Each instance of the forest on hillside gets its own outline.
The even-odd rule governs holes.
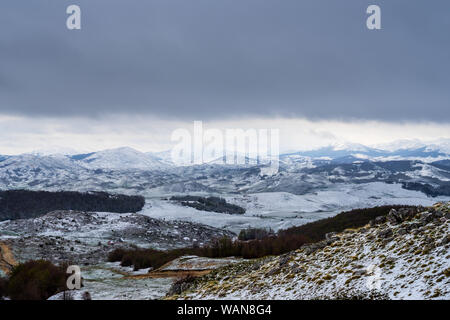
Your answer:
[[[104,192],[89,192],[85,193],[69,191],[50,192],[46,191],[11,190],[0,191],[0,220],[8,220],[37,217],[52,211],[57,210],[98,211],[96,212],[115,212],[119,213],[134,212],[140,211],[143,207],[145,203],[145,199],[140,196],[130,196],[118,194],[111,194]]]

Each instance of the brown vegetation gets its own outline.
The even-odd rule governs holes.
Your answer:
[[[66,270],[65,266],[54,266],[51,262],[43,260],[36,260],[17,265],[12,270],[9,278],[0,280],[0,295],[7,296],[13,300],[46,300],[51,296],[66,289]]]
[[[187,248],[164,251],[160,251],[152,249],[133,249],[129,250],[117,249],[111,252],[108,260],[112,262],[116,261],[120,261],[122,266],[134,266],[134,270],[152,267],[154,270],[166,263],[184,255],[194,255],[213,258],[229,257],[233,256],[240,257],[247,259],[258,258],[271,255],[279,255],[299,248],[306,243],[312,243],[320,241],[324,239],[326,234],[332,232],[340,232],[348,228],[356,228],[364,226],[371,220],[379,216],[387,215],[392,208],[398,209],[404,206],[381,206],[379,207],[361,209],[357,209],[341,213],[333,217],[280,231],[276,234],[272,234],[268,233],[263,236],[262,232],[256,230],[248,231],[240,237],[241,239],[256,238],[256,239],[244,241],[238,239],[234,240],[227,237],[215,240],[210,244],[204,247],[198,248]]]

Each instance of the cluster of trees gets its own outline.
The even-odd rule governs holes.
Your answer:
[[[112,195],[105,192],[93,192],[85,193],[64,191],[56,192],[40,191],[18,190],[9,190],[5,191],[0,191],[0,220],[30,218],[39,216],[55,210],[101,211],[106,212],[115,212],[119,213],[134,212],[140,211],[143,207],[145,203],[145,199],[140,196]]]
[[[405,182],[401,184],[404,189],[405,189],[423,192],[424,193],[428,196],[435,197],[443,195],[444,196],[450,196],[450,183],[445,184],[441,185],[435,187],[429,184],[424,183],[412,182]]]
[[[213,212],[232,214],[245,214],[245,209],[239,206],[233,204],[227,203],[225,199],[218,197],[206,197],[192,196],[186,195],[188,196],[174,196],[169,199],[171,200],[180,201],[183,206],[187,206],[192,207],[198,210]]]
[[[121,262],[121,266],[133,266],[134,270],[146,268],[151,268],[155,269],[179,257],[186,255],[195,255],[204,257],[217,258],[229,257],[234,256],[246,259],[250,259],[262,257],[270,255],[277,255],[294,250],[311,241],[300,234],[279,237],[267,238],[260,240],[254,240],[246,241],[234,240],[228,237],[221,238],[214,241],[209,245],[202,247],[182,248],[165,251],[161,251],[152,249],[142,249],[138,248],[132,249],[124,249],[118,248],[109,253],[108,261],[113,262]]]
[[[133,265],[135,269],[146,268],[150,267],[157,268],[170,261],[184,255],[194,255],[214,258],[236,256],[242,257],[246,259],[258,258],[270,255],[279,255],[299,248],[304,244],[317,242],[324,239],[326,234],[330,232],[340,232],[348,228],[356,228],[364,226],[371,220],[379,216],[387,215],[392,208],[399,209],[406,206],[381,206],[373,208],[357,209],[341,213],[333,217],[320,220],[300,226],[282,230],[275,234],[267,230],[255,229],[251,229],[243,230],[236,240],[226,237],[216,240],[207,246],[161,251],[150,249],[133,249],[129,250],[117,249],[111,252],[109,257],[109,261],[120,261],[122,265],[127,266]]]
[[[397,210],[406,206],[396,205],[394,206],[379,206],[371,208],[356,209],[340,213],[338,215],[299,226],[290,228],[285,230],[280,230],[278,233],[278,237],[280,237],[300,234],[308,238],[312,242],[317,242],[323,240],[328,232],[341,232],[348,228],[358,228],[364,226],[372,220],[379,216],[387,215],[392,208]]]
[[[211,245],[201,248],[199,256],[200,255],[213,258],[218,257],[227,257],[234,256],[241,257],[245,259],[252,259],[272,255],[279,255],[299,248],[303,245],[311,241],[306,236],[300,235],[278,236],[265,238],[261,240],[253,240],[247,241],[233,240],[227,237],[214,241]]]
[[[199,249],[195,254],[210,257],[240,256],[244,258],[257,258],[269,255],[279,255],[299,248],[304,244],[317,242],[325,239],[325,235],[330,232],[341,232],[348,228],[356,228],[364,226],[371,220],[379,216],[387,215],[392,208],[399,209],[406,206],[381,206],[371,208],[351,210],[326,219],[322,219],[314,222],[280,231],[273,235],[262,236],[259,240],[256,236],[258,232],[262,235],[262,231],[244,231],[240,239],[232,240],[228,238],[224,238],[216,241],[210,245]],[[251,236],[255,236],[255,239],[245,241],[247,233]]]
[[[66,290],[66,284],[67,276],[66,271],[67,265],[55,266],[51,262],[44,260],[32,260],[25,263],[20,264],[13,268],[8,278],[0,278],[0,299],[3,297],[7,297],[13,300],[45,300],[59,292]]]
[[[275,235],[274,231],[272,229],[266,230],[268,229],[254,228],[248,228],[240,231],[239,236],[238,234],[238,239],[242,241],[255,240],[262,240],[269,237],[274,237]]]

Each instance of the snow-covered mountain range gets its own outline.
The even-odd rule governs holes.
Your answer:
[[[425,143],[415,140],[404,140],[396,141],[392,143],[373,146],[366,146],[359,144],[344,143],[340,144],[334,144],[329,146],[307,151],[300,151],[283,154],[284,158],[294,155],[315,158],[323,158],[335,160],[351,156],[355,158],[362,159],[383,161],[390,160],[411,160],[434,161],[441,159],[447,159],[450,155],[450,140],[446,139]]]
[[[427,143],[416,140],[400,140],[392,143],[373,146],[368,146],[352,143],[338,143],[315,149],[282,153],[279,159],[287,161],[301,157],[315,159],[325,159],[337,161],[341,158],[352,157],[356,159],[384,161],[389,160],[419,160],[429,162],[450,158],[450,139],[443,139]],[[141,152],[129,147],[123,147],[92,152],[77,153],[74,149],[66,147],[53,147],[45,150],[37,150],[28,154],[14,155],[0,155],[0,161],[12,158],[13,160],[34,157],[51,161],[58,161],[69,160],[76,164],[89,169],[118,169],[122,170],[131,169],[156,170],[164,170],[173,167],[170,150],[159,152]],[[212,161],[211,164],[220,164],[222,161]]]
[[[324,189],[340,183],[355,184],[375,182],[396,183],[403,184],[404,188],[422,191],[431,196],[442,195],[450,195],[450,156],[445,147],[445,143],[437,145],[402,144],[408,147],[388,151],[360,145],[336,145],[311,151],[294,152],[280,155],[280,170],[267,176],[264,164],[226,165],[214,162],[202,165],[176,166],[170,162],[169,152],[157,153],[144,153],[128,147],[81,154],[41,154],[37,153],[8,156],[0,156],[0,189],[75,190],[82,191],[93,190],[154,195],[193,192],[227,194],[231,193],[286,192],[299,195]]]

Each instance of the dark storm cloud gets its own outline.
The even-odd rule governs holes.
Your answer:
[[[339,119],[420,120],[449,121],[450,82],[449,1],[377,1],[349,0],[344,1],[252,0],[233,1],[223,0],[138,0],[34,1],[2,0],[0,6],[0,113],[34,116],[84,116],[93,117],[117,113],[146,114],[187,119],[220,119],[239,116],[265,116],[306,117],[316,119]],[[70,4],[79,4],[82,10],[82,31],[68,31],[65,26],[65,9]],[[365,26],[367,5],[375,3],[381,6],[382,12],[382,31],[368,31]]]

